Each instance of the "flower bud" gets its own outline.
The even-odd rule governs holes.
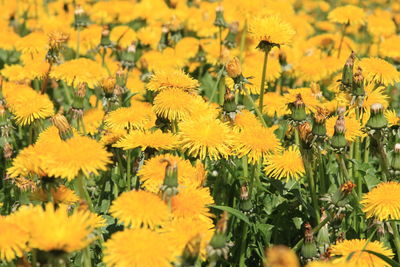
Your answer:
[[[329,114],[329,111],[326,109],[322,108],[318,107],[320,108],[317,108],[317,112],[314,114],[312,130],[313,135],[320,136],[326,136],[326,127],[325,123],[327,118]]]
[[[226,92],[224,98],[223,110],[226,112],[234,112],[237,110],[237,106],[235,100],[235,94],[228,88],[226,88]]]
[[[164,200],[167,200],[174,196],[178,194],[178,168],[176,163],[172,164],[169,160],[165,159],[163,159],[159,162],[167,162],[167,165],[165,171],[164,181],[162,186],[161,187],[162,196]]]
[[[223,12],[224,12],[222,5],[219,5],[216,9],[216,16],[214,21],[214,25],[221,28],[226,28],[228,27],[228,23],[225,21]]]
[[[240,191],[240,205],[239,203],[240,210],[246,214],[251,213],[251,212],[253,209],[253,205],[250,198],[249,197],[248,189],[246,184],[243,184]]]
[[[310,259],[314,258],[317,254],[318,253],[315,241],[313,236],[313,232],[310,224],[306,222],[305,227],[305,234],[304,241],[303,245],[301,249],[301,254],[304,258],[309,259]]]
[[[136,46],[135,44],[131,44],[126,50],[122,51],[121,58],[121,63],[122,67],[126,68],[129,70],[133,68],[135,64],[136,56]]]
[[[394,151],[391,163],[391,166],[392,170],[396,171],[400,171],[400,145],[398,142],[396,145],[395,143]]]
[[[291,111],[291,118],[293,121],[300,122],[304,121],[306,118],[305,104],[304,103],[301,94],[297,94],[296,99],[295,101],[289,104],[289,108]]]
[[[240,22],[235,21],[229,25],[229,31],[226,37],[223,42],[223,44],[227,47],[231,49],[235,47],[236,47],[236,39],[238,31],[239,23]]]
[[[240,62],[238,58],[236,57],[232,58],[234,59],[230,59],[226,65],[226,68],[228,76],[234,79],[235,78],[242,74],[242,71]]]
[[[334,134],[331,139],[331,146],[336,149],[341,149],[346,147],[347,146],[347,142],[345,138],[345,130],[346,132],[344,116],[340,115],[337,120],[334,127]]]
[[[371,112],[370,117],[366,125],[368,127],[372,129],[378,130],[383,128],[387,127],[388,122],[385,116],[384,115],[384,109],[383,105],[379,103],[376,103],[371,105]]]
[[[74,27],[79,30],[80,28],[84,28],[88,26],[89,24],[89,17],[85,12],[83,8],[79,5],[77,5],[77,6],[74,13]]]
[[[351,88],[353,80],[353,69],[355,58],[355,54],[356,53],[352,52],[346,62],[343,69],[341,82],[343,91],[348,89]]]
[[[3,149],[3,153],[4,157],[6,160],[11,159],[11,158],[13,154],[13,148],[11,144],[6,141],[6,143],[4,145]]]
[[[357,96],[363,96],[365,95],[364,84],[364,78],[362,74],[362,70],[359,66],[353,76],[352,91],[352,95]]]
[[[158,45],[158,50],[162,51],[164,49],[167,47],[168,47],[168,37],[169,31],[168,27],[164,26],[163,25],[162,30],[161,37],[159,42]]]
[[[61,139],[65,140],[64,141],[73,137],[73,132],[71,127],[66,118],[66,117],[59,113],[53,116],[51,120],[52,120],[53,125],[57,128]]]
[[[110,31],[108,26],[106,25],[104,25],[101,34],[100,47],[107,48],[112,47],[113,45],[110,39]]]

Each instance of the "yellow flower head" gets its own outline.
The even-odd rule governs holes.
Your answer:
[[[104,111],[100,108],[94,108],[86,110],[85,111],[83,117],[83,123],[85,127],[85,132],[90,134],[93,135],[99,132],[99,129],[103,121],[104,115]]]
[[[171,150],[175,148],[178,142],[178,138],[174,135],[170,133],[164,133],[160,130],[158,130],[153,132],[149,131],[145,131],[136,130],[132,131],[126,136],[121,139],[115,144],[112,146],[122,148],[125,150],[132,149],[140,147],[142,151],[149,147],[153,148],[157,150]]]
[[[151,78],[147,85],[147,89],[151,91],[162,91],[166,89],[170,89],[174,88],[179,89],[186,91],[193,91],[199,87],[198,81],[192,78],[181,70],[174,69],[172,70],[157,70]]]
[[[269,176],[275,179],[287,179],[285,180],[293,179],[297,180],[304,175],[305,171],[302,158],[299,149],[295,146],[291,146],[286,150],[265,156],[265,166],[264,170],[267,176]]]
[[[400,220],[400,204],[399,200],[400,184],[394,181],[392,182],[387,182],[381,183],[369,192],[370,193],[365,194],[361,203],[364,207],[363,210],[366,214],[367,218],[375,217],[382,221],[383,220]]]
[[[121,194],[118,198],[114,200],[110,209],[110,213],[119,220],[125,224],[125,226],[133,228],[147,227],[153,229],[163,224],[170,219],[171,214],[170,213],[167,205],[163,202],[161,198],[153,193],[144,191],[129,191]]]
[[[30,246],[44,251],[50,251],[57,250],[67,252],[71,252],[83,249],[95,239],[94,230],[98,227],[103,225],[103,220],[97,215],[86,210],[78,210],[70,214],[69,214],[67,205],[59,205],[56,209],[52,203],[49,203],[43,208],[39,206],[32,207],[34,206],[27,207],[28,211],[22,211],[30,222],[23,226],[26,226],[31,237],[30,240]]]
[[[396,69],[393,65],[382,59],[378,58],[364,58],[359,62],[359,65],[362,69],[365,80],[369,82],[374,82],[377,84],[387,85],[391,85],[396,83],[400,81],[400,72],[396,70]]]
[[[298,267],[300,266],[298,258],[295,252],[289,248],[285,246],[281,245],[276,245],[266,249],[266,262],[265,266],[278,267]]]
[[[138,229],[129,229],[113,234],[109,240],[105,244],[103,261],[105,262],[107,266],[118,266],[123,267],[127,266],[144,267],[163,267],[170,266],[173,259],[173,247],[170,239],[166,238],[165,234],[160,233],[144,228],[140,228]]]
[[[232,134],[230,129],[227,124],[208,116],[203,116],[185,121],[179,124],[181,145],[182,149],[189,155],[203,159],[207,156],[214,160],[220,159],[222,157],[227,158],[230,154],[232,139]]]
[[[336,244],[331,247],[331,252],[332,256],[337,256],[341,257],[333,261],[333,263],[338,264],[347,262],[352,263],[358,266],[373,267],[371,266],[380,267],[390,267],[387,263],[378,257],[362,250],[368,250],[376,252],[393,259],[394,254],[390,248],[386,248],[382,242],[378,241],[371,241],[369,242],[365,239],[354,239],[352,240],[346,240],[342,242]],[[351,260],[347,261],[351,253],[352,255]]]
[[[209,188],[196,188],[188,187],[186,188],[181,188],[176,196],[172,197],[172,213],[175,218],[192,218],[206,220],[212,216],[208,207],[208,205],[215,204],[210,192]]]
[[[55,79],[65,81],[69,85],[75,87],[82,83],[86,83],[89,88],[93,88],[101,83],[103,79],[107,78],[107,74],[106,70],[101,67],[101,65],[94,61],[86,58],[80,58],[67,61],[60,65],[53,67],[50,76]]]
[[[398,116],[395,110],[386,109],[384,113],[386,118],[388,121],[389,128],[390,127],[395,126],[399,126],[400,124],[400,116]]]
[[[170,154],[162,154],[164,155],[159,155],[147,160],[139,171],[138,174],[143,182],[143,187],[147,190],[154,193],[158,193],[162,184],[163,184],[165,176],[165,171],[168,161],[174,166],[176,165],[178,169],[178,180],[179,186],[186,187],[196,187],[200,186],[203,181],[205,177],[205,172],[204,167],[200,163],[194,168],[190,162],[190,161],[181,158]]]
[[[248,127],[244,128],[240,131],[235,134],[233,149],[239,157],[247,156],[249,163],[255,164],[264,157],[279,150],[281,147],[280,141],[274,133],[277,127],[266,128],[262,126],[257,126],[253,127]]]
[[[266,42],[270,44],[282,45],[290,43],[295,34],[295,31],[289,23],[285,21],[280,17],[273,15],[275,16],[261,17],[263,18],[258,17],[253,19],[249,22],[249,34],[251,38],[258,42]]]
[[[116,44],[123,48],[127,48],[129,46],[137,39],[135,31],[131,28],[127,26],[123,25],[121,25],[113,28],[110,34],[110,40]]]
[[[79,202],[79,198],[75,193],[74,191],[70,189],[63,185],[60,186],[56,188],[51,188],[50,193],[55,204],[62,204],[71,205],[71,204]],[[45,202],[49,201],[49,193],[42,189],[39,189],[32,193],[31,199],[34,200]]]
[[[365,23],[365,17],[366,15],[363,9],[353,5],[347,5],[345,6],[341,6],[334,9],[328,14],[328,19],[332,22],[336,22],[341,24],[358,25],[362,24],[361,25]]]
[[[19,222],[9,217],[0,216],[0,260],[8,262],[11,261],[17,257],[22,257],[23,253],[27,251],[27,242],[29,237],[28,232],[24,228],[19,225]]]
[[[398,49],[398,45],[400,41],[400,35],[394,35],[390,37],[385,39],[381,42],[380,49],[380,54],[384,57],[396,58],[400,57],[400,49]]]
[[[375,14],[369,16],[367,20],[368,27],[368,31],[373,35],[377,37],[387,37],[393,35],[396,31],[396,26],[394,22],[391,17],[391,13],[388,11],[381,11],[377,10],[376,9]]]
[[[154,126],[156,120],[156,116],[152,110],[151,104],[142,102],[136,102],[130,107],[122,107],[107,114],[105,120],[106,128],[109,129],[143,129],[148,129]]]
[[[24,54],[28,54],[32,56],[36,54],[45,55],[47,51],[48,47],[48,38],[45,33],[39,32],[33,32],[18,40],[15,45],[17,50]]]
[[[253,113],[248,110],[244,109],[245,110],[242,110],[236,115],[235,120],[235,128],[239,129],[243,129],[251,127],[261,127],[261,123]]]

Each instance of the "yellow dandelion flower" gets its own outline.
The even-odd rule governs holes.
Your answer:
[[[50,193],[54,202],[54,203],[61,204],[71,205],[75,203],[79,202],[80,198],[76,195],[74,191],[70,189],[63,185],[60,186],[56,188],[51,188]],[[38,189],[32,193],[31,199],[34,200],[38,201],[47,202],[48,200],[48,192],[42,189]]]
[[[320,101],[317,99],[321,96],[320,95],[315,93],[310,89],[312,88],[295,88],[297,89],[292,89],[288,90],[287,94],[284,94],[285,101],[286,105],[287,105],[296,101],[298,95],[300,94],[305,105],[307,113],[308,112],[314,112],[316,111],[316,107],[320,105]]]
[[[194,218],[180,218],[171,221],[170,223],[165,225],[162,231],[171,242],[175,257],[180,256],[184,250],[186,245],[193,239],[200,236],[200,255],[205,257],[206,253],[206,248],[214,234],[214,225],[208,220],[206,221]]]
[[[179,124],[181,145],[182,149],[189,155],[203,159],[207,156],[214,160],[220,159],[222,157],[226,158],[230,155],[232,135],[231,130],[227,124],[208,116],[203,116],[193,119],[187,120]]]
[[[380,49],[380,54],[385,57],[393,58],[397,58],[400,57],[400,49],[398,49],[398,45],[400,42],[400,35],[394,35],[390,37],[385,39],[381,42]]]
[[[36,54],[39,54],[44,56],[47,52],[48,46],[48,38],[46,34],[39,32],[33,32],[20,39],[16,42],[15,46],[17,50],[24,54],[28,54],[32,56]]]
[[[20,65],[7,65],[1,70],[1,74],[9,81],[19,82],[23,82],[30,81],[36,78],[41,79],[45,76],[49,68],[49,64],[43,60],[44,61],[37,60],[36,62],[30,61],[24,64],[24,66]]]
[[[49,203],[43,208],[39,206],[29,208],[31,211],[26,214],[31,216],[30,221],[27,226],[30,236],[30,247],[46,251],[52,251],[56,250],[60,251],[69,252],[80,250],[87,246],[95,239],[94,230],[103,224],[103,220],[97,215],[86,210],[77,210],[70,214],[67,205],[59,205],[56,209],[52,203]]]
[[[143,228],[138,229],[129,229],[113,234],[109,240],[104,245],[104,256],[103,260],[107,266],[124,267],[128,266],[141,267],[164,267],[171,266],[170,262],[174,261],[173,248],[171,242],[171,240],[166,238],[166,235]]]
[[[386,109],[384,113],[385,116],[388,121],[388,123],[389,127],[396,126],[400,125],[400,116],[398,116],[396,111],[394,110]]]
[[[29,236],[27,231],[19,225],[18,221],[14,220],[9,217],[0,216],[0,260],[8,262],[11,261],[17,257],[22,257],[24,253],[28,250],[27,245],[28,240]]]
[[[273,153],[277,151],[281,148],[280,141],[274,133],[277,127],[276,126],[268,128],[261,126],[257,126],[255,127],[250,127],[241,129],[241,131],[236,133],[234,138],[233,149],[235,153],[240,157],[247,156],[249,163],[255,164],[265,156],[269,154]]]
[[[341,6],[336,8],[329,12],[328,17],[329,21],[334,22],[336,22],[342,24],[357,25],[361,25],[365,23],[365,17],[366,15],[363,9],[353,5],[348,5],[344,6]]]
[[[8,105],[11,111],[15,116],[17,124],[22,126],[31,124],[34,120],[47,118],[54,114],[54,109],[53,104],[47,95],[43,95],[32,89],[28,87],[21,86],[18,91],[13,94],[6,94],[4,95]],[[29,103],[29,105],[26,104]]]
[[[207,205],[215,204],[210,192],[209,188],[206,187],[202,188],[198,188],[188,187],[186,188],[180,188],[178,195],[172,197],[171,205],[173,216],[176,218],[192,218],[205,220],[209,220],[212,215]]]
[[[107,164],[111,162],[110,158],[111,154],[99,143],[95,140],[85,136],[75,136],[54,146],[50,147],[41,155],[43,159],[42,166],[46,173],[50,176],[65,178],[69,180],[72,180],[81,173],[87,177],[91,174],[98,175],[100,170],[105,171],[107,168]]]
[[[162,33],[162,28],[154,25],[150,26],[143,27],[137,31],[137,37],[140,41],[141,43],[145,45],[150,45],[154,50],[157,46],[159,41],[160,41],[160,37]]]
[[[101,39],[101,34],[103,29],[101,25],[91,24],[93,25],[89,25],[86,29],[80,30],[79,38],[80,36],[80,54],[84,54],[88,52],[89,50],[93,50],[97,48],[97,47],[100,43]],[[68,46],[74,48],[76,47],[77,39],[77,33],[75,30],[70,36],[69,40],[68,41]]]
[[[93,135],[99,132],[99,129],[103,121],[104,115],[104,111],[100,108],[93,108],[91,109],[85,110],[83,117],[83,125],[84,123],[86,133]]]
[[[291,25],[287,22],[283,20],[278,16],[269,16],[262,18],[258,17],[253,19],[249,22],[249,34],[251,38],[258,42],[267,42],[273,44],[281,45],[290,43],[295,34],[295,32]]]
[[[135,31],[131,28],[127,26],[123,25],[121,25],[114,27],[111,31],[110,36],[110,40],[116,44],[123,48],[127,48],[129,46],[137,39]]]
[[[0,32],[0,48],[6,50],[14,50],[16,44],[20,38],[20,36],[13,31],[11,27],[7,27],[2,25]]]
[[[400,220],[400,204],[399,200],[400,184],[397,182],[393,181],[391,182],[385,182],[379,184],[368,193],[363,196],[361,203],[364,207],[363,210],[366,214],[367,218],[375,217],[382,221],[383,220]]]
[[[164,133],[160,130],[155,131],[153,132],[149,131],[145,132],[146,131],[134,130],[136,131],[131,131],[128,135],[119,140],[116,144],[112,145],[115,147],[122,148],[125,150],[133,149],[139,147],[140,147],[142,151],[149,147],[153,148],[157,150],[171,150],[175,148],[178,142],[177,136],[171,133]]]
[[[275,245],[271,247],[266,249],[266,266],[277,267],[300,267],[299,261],[297,256],[295,252],[289,248],[283,245]]]
[[[264,94],[264,100],[263,113],[267,114],[268,116],[273,117],[275,116],[280,117],[282,116],[290,113],[288,106],[285,102],[285,97],[280,94],[281,93],[273,92],[268,92]]]
[[[383,36],[384,37],[393,35],[396,31],[396,26],[394,22],[391,17],[391,13],[387,11],[380,11],[380,12],[376,9],[375,14],[368,16],[367,21],[368,27],[368,31],[373,35],[379,37]]]
[[[359,66],[363,69],[363,75],[366,81],[384,85],[389,85],[394,84],[400,81],[400,74],[393,65],[382,59],[378,58],[364,58],[359,62]]]
[[[260,122],[254,114],[248,110],[242,110],[236,115],[235,120],[235,127],[239,129],[243,129],[253,127],[261,127],[261,123]]]
[[[153,229],[163,224],[170,219],[171,214],[170,213],[168,207],[162,199],[157,195],[153,193],[144,191],[129,191],[121,194],[118,198],[114,200],[110,208],[110,212],[112,216],[117,218],[127,226],[134,228],[147,227]]]
[[[351,142],[355,141],[357,137],[363,137],[366,135],[365,134],[362,130],[362,126],[359,120],[357,120],[354,115],[350,116],[346,116],[344,119],[345,121],[345,137],[347,141]],[[334,133],[334,128],[336,121],[338,118],[338,116],[332,116],[326,120],[326,124],[327,134],[330,137],[332,137]]]
[[[82,83],[87,83],[89,88],[93,88],[100,84],[101,81],[107,77],[107,71],[101,67],[101,65],[94,61],[86,58],[80,58],[78,59],[70,60],[60,65],[53,67],[50,76],[55,79],[65,81],[69,85],[75,87]]]
[[[146,68],[150,71],[164,70],[176,69],[180,69],[184,67],[186,61],[183,57],[176,54],[174,49],[168,47],[161,51],[156,50],[152,50],[143,54],[143,55],[140,59],[139,63],[141,67]],[[158,37],[157,44],[158,42],[160,37]]]
[[[157,70],[154,74],[150,79],[149,83],[147,85],[147,89],[151,91],[162,91],[168,89],[180,89],[186,91],[193,91],[199,87],[198,81],[192,78],[187,74],[181,70]]]
[[[347,262],[343,262],[339,264],[336,264],[329,261],[330,262],[324,261],[312,261],[305,266],[308,267],[357,267],[357,265],[353,263]]]
[[[200,44],[200,40],[196,38],[192,37],[184,37],[176,44],[175,49],[177,55],[181,55],[188,59],[194,58],[199,49]]]
[[[327,70],[324,63],[322,59],[316,56],[304,56],[295,66],[295,72],[297,76],[303,80],[307,81],[311,81],[317,82],[324,78],[327,74]]]
[[[337,256],[341,257],[332,261],[336,264],[347,262],[356,264],[358,266],[373,267],[371,266],[380,267],[385,267],[389,266],[385,261],[378,257],[367,252],[362,251],[365,249],[376,252],[393,259],[394,254],[391,249],[386,247],[382,242],[378,241],[369,241],[369,242],[365,239],[354,239],[352,240],[346,240],[342,242],[337,243],[331,247],[331,252],[332,256]],[[352,256],[350,260],[348,259],[351,254]]]
[[[185,187],[198,187],[201,183],[204,178],[204,167],[198,169],[192,166],[193,165],[189,161],[173,155],[169,154],[162,154],[164,155],[159,155],[147,160],[137,174],[141,177],[140,178],[143,183],[143,187],[147,190],[154,193],[158,193],[162,184],[163,184],[165,176],[165,171],[167,164],[168,160],[172,165],[176,165],[178,169],[178,182],[180,186]]]
[[[362,107],[369,110],[371,105],[375,103],[379,103],[383,105],[384,108],[387,108],[389,104],[389,97],[386,93],[386,88],[382,86],[377,87],[373,84],[368,84],[365,88],[365,95]]]
[[[265,156],[265,166],[264,170],[267,176],[276,179],[287,179],[285,180],[293,179],[297,180],[304,175],[305,171],[302,158],[299,149],[295,146],[291,146],[286,150]]]
[[[109,145],[113,144],[119,140],[128,133],[127,132],[125,129],[105,129],[107,130],[103,131],[100,139],[100,143],[104,145]]]
[[[157,95],[154,99],[154,104],[153,109],[156,114],[160,117],[165,118],[171,121],[179,121],[184,119],[188,117],[195,101],[199,96],[183,91],[178,88],[173,88],[171,89],[164,90]]]
[[[148,129],[154,126],[156,120],[156,116],[152,110],[151,104],[142,102],[136,102],[130,107],[121,107],[116,110],[109,113],[105,118],[106,129]]]

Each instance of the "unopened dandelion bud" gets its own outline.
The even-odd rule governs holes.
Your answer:
[[[84,10],[81,5],[77,5],[77,6],[74,12],[74,25],[76,29],[87,27],[89,23],[89,17]]]
[[[101,37],[100,46],[104,48],[112,47],[113,45],[110,39],[110,31],[108,26],[104,26],[101,33]]]
[[[167,26],[163,26],[162,29],[161,37],[159,42],[158,45],[158,50],[162,50],[166,48],[168,45],[168,40],[169,28]]]
[[[133,68],[135,64],[136,52],[136,46],[133,42],[127,49],[122,52],[121,57],[121,63],[123,67],[129,69]]]
[[[210,260],[216,260],[221,257],[225,258],[226,259],[228,255],[229,249],[229,247],[232,245],[228,242],[228,238],[226,234],[228,218],[228,213],[224,212],[221,216],[220,220],[217,223],[216,229],[212,238],[209,244],[206,249],[207,251],[208,256]]]
[[[313,236],[313,232],[310,224],[306,222],[305,227],[304,242],[302,247],[301,250],[301,254],[304,258],[309,259],[311,259],[318,255],[317,247]]]
[[[352,91],[352,95],[357,96],[363,96],[365,95],[364,84],[364,78],[363,76],[361,67],[358,67],[356,71],[353,76],[353,82]]]
[[[233,57],[235,58],[230,59],[226,65],[226,68],[228,76],[234,79],[235,78],[242,74],[242,71],[240,62],[238,58],[237,57]]]
[[[86,83],[80,83],[78,86],[78,88],[74,90],[73,102],[72,106],[74,110],[75,109],[83,110],[84,106],[84,98],[86,94],[86,87],[87,87]]]
[[[199,257],[201,246],[202,237],[199,233],[197,235],[190,239],[188,243],[186,245],[183,251],[182,256],[182,266],[194,266]]]
[[[6,160],[11,159],[11,158],[13,154],[13,148],[11,144],[7,142],[4,145],[3,149],[3,153],[4,157]]]
[[[369,120],[367,122],[366,126],[372,129],[378,130],[387,127],[388,122],[384,114],[384,109],[383,105],[379,103],[376,103],[371,105],[371,112]]]
[[[107,77],[109,78],[104,79],[101,84],[102,89],[103,89],[106,94],[107,97],[107,95],[111,96],[114,91],[116,84],[116,78],[112,77]]]
[[[355,54],[356,53],[352,52],[345,64],[343,69],[341,82],[343,87],[345,90],[351,87],[353,79],[353,70],[355,58]]]
[[[314,114],[312,130],[313,135],[320,136],[325,136],[326,134],[326,124],[325,124],[327,117],[329,113],[328,110],[322,108],[318,108],[316,114]]]
[[[265,252],[266,256],[265,262],[264,263],[264,267],[300,267],[300,265],[299,261],[295,252],[289,248],[283,245],[274,245],[274,246],[267,248]]]
[[[339,117],[336,122],[334,128],[334,134],[331,139],[331,146],[336,149],[341,149],[346,147],[347,146],[347,142],[345,138],[345,132],[346,130],[345,125],[345,121],[343,116],[339,116]]]
[[[223,108],[225,112],[235,112],[237,109],[237,105],[235,101],[235,95],[232,91],[227,88],[226,87],[226,92],[224,97],[224,101]]]
[[[223,42],[223,44],[227,47],[231,49],[235,47],[236,47],[236,39],[238,31],[239,26],[239,22],[237,21],[233,22],[229,25],[229,31],[226,37]]]
[[[240,191],[240,205],[239,203],[240,210],[246,214],[250,214],[253,209],[253,205],[251,200],[249,197],[247,185],[243,184]]]
[[[225,20],[224,15],[224,11],[222,5],[218,5],[216,9],[216,16],[214,21],[214,25],[221,28],[226,28],[228,27],[228,23]]]
[[[165,159],[164,159],[160,161],[162,162],[166,162],[167,164],[165,171],[164,181],[162,187],[161,185],[161,190],[163,194],[163,199],[166,200],[170,199],[173,196],[178,194],[178,168],[176,163],[172,164],[169,160]]]
[[[305,104],[304,103],[301,94],[298,94],[295,101],[289,104],[289,107],[291,111],[291,118],[293,121],[300,122],[304,121],[306,118]]]
[[[3,126],[7,124],[7,113],[5,105],[0,100],[0,126]]]
[[[348,181],[346,182],[340,186],[340,190],[343,194],[347,195],[351,194],[351,193],[356,186],[352,181]]]
[[[391,166],[392,170],[396,171],[400,171],[400,143],[396,143],[398,144],[395,144],[394,151],[391,163]]]
[[[302,141],[306,143],[308,143],[309,140],[310,142],[311,130],[312,132],[311,126],[309,122],[305,122],[301,124],[300,124],[298,128],[299,130],[299,136]]]
[[[66,117],[59,113],[55,115],[51,118],[53,125],[57,128],[61,139],[66,140],[72,137],[73,137],[73,132],[71,127],[66,118]]]

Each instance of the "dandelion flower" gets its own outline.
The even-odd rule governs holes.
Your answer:
[[[155,97],[153,109],[156,114],[160,117],[165,118],[171,121],[180,120],[187,118],[190,114],[191,109],[197,96],[184,91],[178,88],[173,88],[171,89],[163,90]]]
[[[331,22],[335,22],[346,25],[346,24],[353,25],[361,25],[365,23],[365,17],[366,15],[363,9],[353,5],[348,5],[344,6],[341,6],[334,9],[328,14],[328,18]]]
[[[0,216],[0,260],[8,262],[11,261],[17,257],[22,257],[24,252],[27,251],[27,242],[29,237],[28,232],[21,227],[17,221],[10,219],[12,218]]]
[[[283,20],[278,16],[270,16],[262,18],[255,18],[249,22],[249,33],[250,37],[258,42],[266,42],[270,44],[281,45],[290,43],[295,34],[295,32],[291,25],[287,22]]]
[[[260,122],[254,114],[248,110],[242,110],[236,115],[235,120],[235,127],[237,127],[239,129],[243,129],[253,127],[261,127],[261,123]]]
[[[380,49],[380,54],[385,57],[396,58],[400,57],[400,49],[398,49],[398,45],[400,42],[400,35],[394,35],[390,37],[385,39],[381,42]]]
[[[163,234],[144,228],[138,229],[129,229],[113,234],[109,240],[105,244],[103,261],[109,266],[124,267],[128,266],[137,267],[163,267],[170,266],[173,259],[173,248],[170,240]]]
[[[158,226],[163,225],[170,217],[170,213],[167,205],[163,202],[161,198],[153,193],[144,191],[129,191],[121,194],[118,198],[114,200],[110,208],[110,213],[127,226],[134,228],[146,227],[154,229]]]
[[[31,237],[30,242],[31,247],[46,251],[57,251],[71,252],[83,249],[95,239],[94,230],[103,223],[103,220],[95,214],[85,210],[78,210],[70,214],[69,214],[67,205],[59,205],[56,209],[52,203],[48,203],[43,210],[41,206],[32,207],[30,222],[28,228]]]
[[[285,104],[285,100],[284,96],[281,96],[280,93],[274,92],[268,92],[264,94],[264,100],[263,113],[267,114],[268,116],[273,117],[275,116],[280,117],[284,115],[289,114],[290,112],[286,103]]]
[[[399,195],[400,191],[400,183],[393,181],[391,182],[386,182],[378,184],[375,188],[370,191],[369,193],[365,194],[361,203],[364,207],[363,210],[366,214],[367,218],[375,217],[382,221],[383,220],[400,220],[400,199]]]
[[[190,155],[194,157],[198,157],[203,160],[207,156],[214,160],[216,160],[222,157],[226,158],[230,155],[232,135],[231,130],[228,125],[216,119],[206,116],[188,120],[187,120],[179,124],[180,131],[180,143],[183,150]]]
[[[29,54],[32,56],[36,54],[44,55],[47,51],[48,47],[48,38],[44,33],[38,32],[33,32],[18,40],[15,45],[17,50],[23,53],[24,54]]]
[[[178,169],[178,182],[180,186],[185,187],[197,187],[201,184],[204,179],[204,168],[199,167],[199,168],[194,167],[189,161],[173,155],[169,154],[162,154],[164,155],[159,155],[147,160],[139,171],[138,174],[143,182],[143,187],[147,190],[154,193],[158,193],[162,184],[163,184],[165,176],[165,171],[168,161],[174,166],[176,165]]]
[[[127,26],[123,25],[122,25],[114,27],[111,31],[110,36],[110,40],[118,45],[123,48],[126,48],[132,44],[137,38],[135,31],[131,28]]]
[[[93,135],[97,133],[98,133],[100,127],[103,121],[104,115],[105,115],[104,111],[100,108],[94,108],[86,110],[85,111],[83,117],[83,123],[85,127],[85,131],[90,134]]]
[[[65,178],[69,180],[72,180],[81,173],[86,176],[93,174],[98,175],[100,170],[105,171],[107,168],[107,164],[111,162],[110,158],[111,154],[99,143],[95,140],[85,136],[75,136],[50,148],[42,155],[43,159],[42,165],[48,175],[56,177]]]
[[[331,252],[332,256],[337,256],[341,257],[332,261],[336,264],[348,262],[356,264],[358,266],[372,267],[373,266],[380,267],[384,267],[389,266],[385,261],[378,257],[367,252],[362,251],[365,249],[376,252],[393,259],[394,254],[390,248],[385,247],[383,243],[379,241],[368,241],[365,239],[354,239],[352,240],[346,240],[342,242],[337,243],[331,247]],[[348,261],[349,255],[352,255],[351,259]]]
[[[154,74],[150,79],[149,83],[147,85],[147,89],[151,91],[162,91],[166,89],[180,89],[186,91],[193,91],[199,87],[198,81],[192,78],[181,70],[171,70],[167,71],[163,70],[157,70]]]
[[[100,84],[103,79],[107,78],[107,74],[106,70],[101,67],[101,65],[94,61],[86,58],[81,58],[77,59],[71,60],[60,65],[53,67],[50,76],[55,79],[64,81],[70,86],[76,87],[82,83],[86,83],[89,88],[93,88]]]
[[[279,150],[281,146],[279,140],[274,133],[277,127],[266,128],[262,126],[252,127],[244,128],[239,132],[235,134],[233,149],[239,157],[247,156],[249,163],[255,164],[265,156],[269,154],[273,153]]]
[[[276,245],[266,249],[266,258],[267,266],[286,267],[298,267],[300,266],[298,258],[295,252],[289,248],[285,246],[281,245]]]
[[[265,166],[264,170],[267,176],[269,176],[275,179],[287,179],[285,180],[293,179],[297,180],[304,175],[305,171],[302,158],[299,149],[295,146],[291,146],[286,150],[269,155],[265,157]]]
[[[382,59],[378,58],[363,58],[359,63],[359,65],[362,69],[366,81],[384,85],[391,85],[396,83],[400,81],[400,74],[393,65]]]
[[[385,116],[388,121],[389,128],[390,127],[395,126],[399,126],[400,124],[400,116],[398,116],[395,110],[386,109],[384,113]]]
[[[375,14],[371,15],[367,18],[368,30],[372,35],[379,37],[384,36],[382,37],[389,36],[390,36],[394,34],[396,30],[396,26],[394,22],[391,18],[391,16],[390,12],[380,11],[382,12],[376,11]]]
[[[172,197],[172,212],[174,217],[179,218],[195,218],[199,219],[206,220],[212,216],[208,207],[208,205],[214,204],[214,200],[210,194],[209,188],[194,188],[189,187],[185,188],[181,188],[176,196]]]
[[[135,102],[135,104],[130,107],[122,107],[109,113],[105,118],[106,129],[117,129],[148,129],[154,126],[156,120],[156,116],[152,110],[151,104],[142,102]]]
[[[153,132],[147,131],[148,132],[137,130],[132,131],[126,136],[121,139],[115,144],[112,146],[122,148],[125,150],[132,149],[140,147],[143,152],[148,146],[157,150],[171,150],[175,148],[177,144],[178,140],[176,136],[171,133],[163,133],[160,129]]]

